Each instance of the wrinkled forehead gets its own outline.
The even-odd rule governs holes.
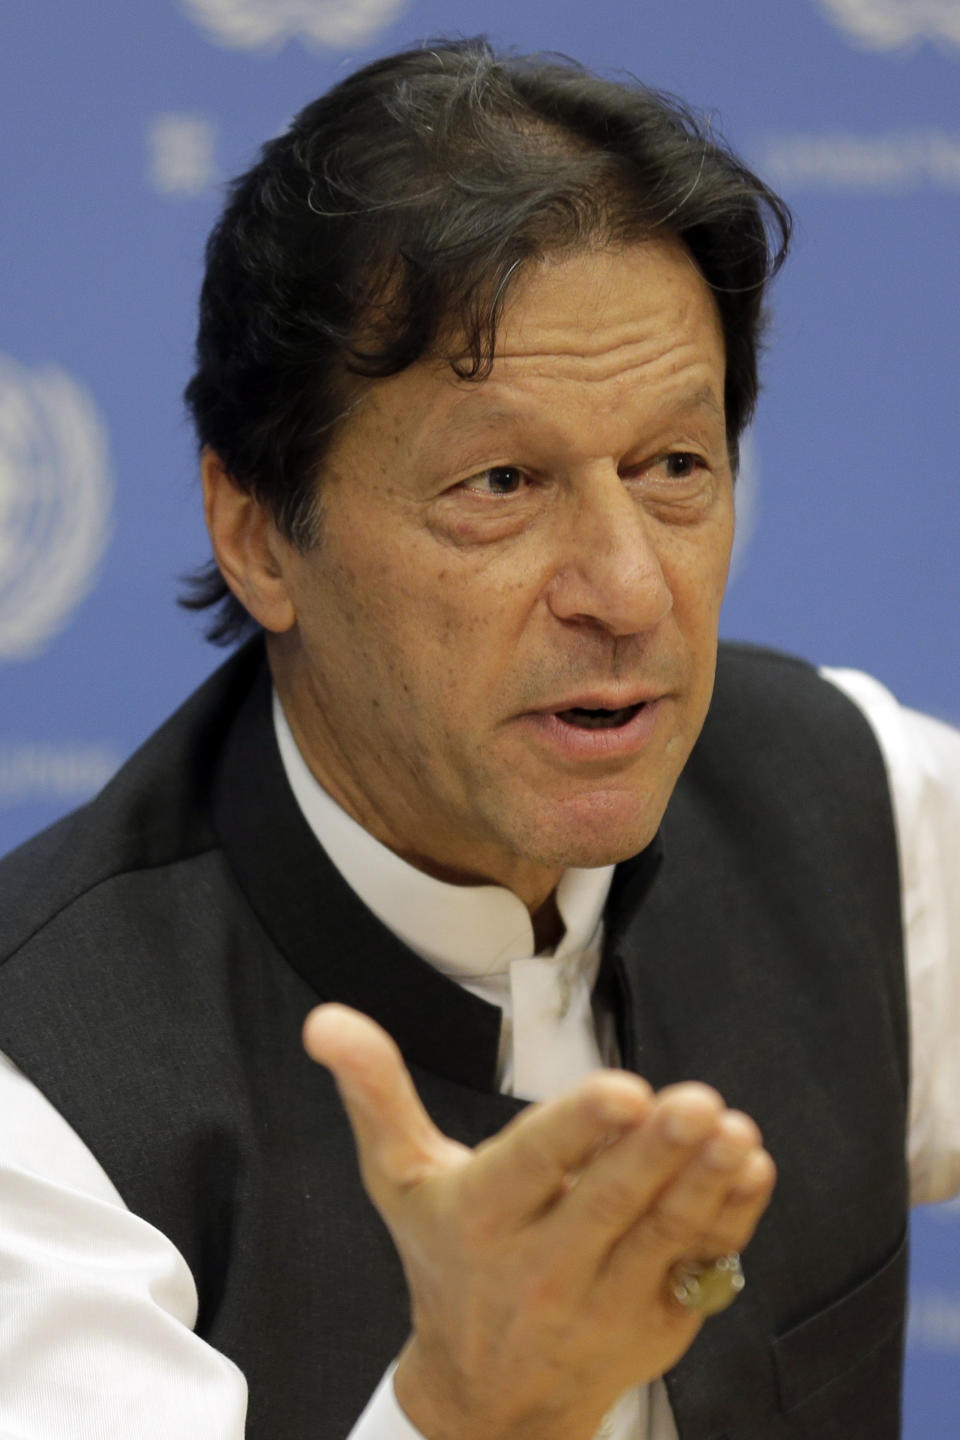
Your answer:
[[[635,352],[639,361],[678,342],[692,342],[709,349],[723,344],[719,313],[713,295],[686,249],[677,242],[656,240],[624,247],[583,250],[569,255],[549,256],[524,270],[506,301],[497,331],[494,360],[500,363],[522,358],[567,359],[585,372],[603,372],[607,366],[619,366],[625,353]]]
[[[582,251],[531,265],[519,279],[502,313],[491,363],[482,375],[470,378],[459,372],[449,356],[430,355],[391,377],[373,382],[361,408],[376,430],[364,426],[365,438],[393,452],[447,449],[465,463],[472,457],[482,460],[494,438],[508,447],[537,436],[553,457],[589,451],[592,441],[609,450],[628,449],[660,424],[695,424],[706,442],[717,443],[725,437],[724,390],[725,362],[722,332],[713,295],[681,245],[659,242],[617,250]]]
[[[645,323],[650,334],[673,325],[679,311],[692,325],[706,324],[722,342],[722,323],[716,301],[693,256],[681,240],[672,236],[657,236],[624,243],[605,242],[601,237],[589,245],[550,251],[513,267],[497,289],[482,298],[490,321],[485,335],[490,347],[483,358],[471,354],[476,335],[466,330],[462,313],[447,315],[433,351],[453,364],[459,374],[471,373],[482,359],[481,368],[513,355],[569,353],[588,361],[637,336],[638,324]]]

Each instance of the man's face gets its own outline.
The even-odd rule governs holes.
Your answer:
[[[324,513],[322,542],[305,556],[283,548],[283,572],[297,624],[270,642],[275,675],[297,739],[318,779],[367,829],[404,857],[443,878],[500,882],[537,905],[567,866],[597,867],[634,854],[651,840],[706,714],[713,682],[717,626],[732,537],[732,486],[723,413],[725,356],[719,320],[708,287],[679,244],[659,241],[547,261],[523,275],[505,309],[491,374],[480,382],[459,380],[444,360],[423,361],[370,389],[335,441],[321,479]]]

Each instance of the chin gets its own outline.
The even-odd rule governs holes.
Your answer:
[[[591,869],[615,864],[635,856],[650,844],[659,826],[665,806],[653,807],[634,798],[626,808],[621,795],[615,804],[564,807],[564,813],[546,820],[542,816],[540,826],[531,826],[521,850],[525,857],[552,869]]]
[[[552,862],[560,869],[587,869],[604,867],[620,863],[637,855],[652,841],[655,831],[638,838],[625,838],[619,841],[606,838],[592,842],[585,840],[581,843],[567,845],[562,856]]]

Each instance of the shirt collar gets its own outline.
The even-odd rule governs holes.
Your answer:
[[[312,775],[294,739],[278,696],[273,692],[273,721],[282,762],[292,791],[309,826],[338,871],[366,906],[407,946],[444,973],[460,980],[505,972],[513,960],[531,957],[536,950],[531,918],[523,902],[507,888],[493,885],[459,886],[436,880],[408,863],[378,841],[345,812]],[[615,867],[591,869],[571,869],[564,873],[557,890],[557,905],[566,930],[554,953],[560,958],[585,949],[598,929]]]

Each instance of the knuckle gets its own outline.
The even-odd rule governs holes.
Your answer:
[[[578,1098],[588,1115],[606,1122],[621,1120],[624,1124],[642,1115],[652,1095],[651,1087],[643,1078],[626,1071],[603,1070],[595,1072],[584,1079],[578,1088]]]
[[[749,1209],[766,1206],[777,1181],[777,1168],[769,1154],[763,1150],[755,1150],[750,1154],[745,1162],[730,1200],[733,1205]]]
[[[754,1120],[744,1112],[732,1109],[725,1114],[723,1125],[728,1134],[737,1139],[743,1144],[758,1148],[762,1143],[762,1137],[759,1128]]]
[[[549,1191],[560,1186],[565,1170],[555,1146],[548,1135],[538,1128],[517,1134],[515,1145],[515,1160],[527,1179],[538,1188]]]
[[[725,1108],[725,1102],[720,1092],[712,1086],[700,1081],[682,1081],[666,1087],[658,1093],[661,1098],[701,1104],[720,1110]]]
[[[522,1167],[526,1172],[539,1178],[544,1174],[559,1173],[558,1122],[557,1112],[541,1102],[530,1106],[513,1120],[500,1132],[477,1147],[476,1155],[487,1156],[496,1153],[509,1156],[511,1165]]]
[[[632,1222],[636,1216],[638,1201],[632,1186],[626,1179],[607,1175],[591,1192],[585,1204],[590,1221],[599,1228],[610,1229]]]
[[[428,1131],[414,1135],[391,1132],[373,1140],[363,1156],[362,1164],[371,1175],[376,1174],[398,1192],[404,1193],[415,1189],[434,1176],[442,1166],[443,1148]]]
[[[701,1233],[702,1226],[683,1211],[672,1209],[668,1206],[659,1206],[650,1212],[644,1223],[644,1239],[655,1248],[669,1250],[688,1245]]]

